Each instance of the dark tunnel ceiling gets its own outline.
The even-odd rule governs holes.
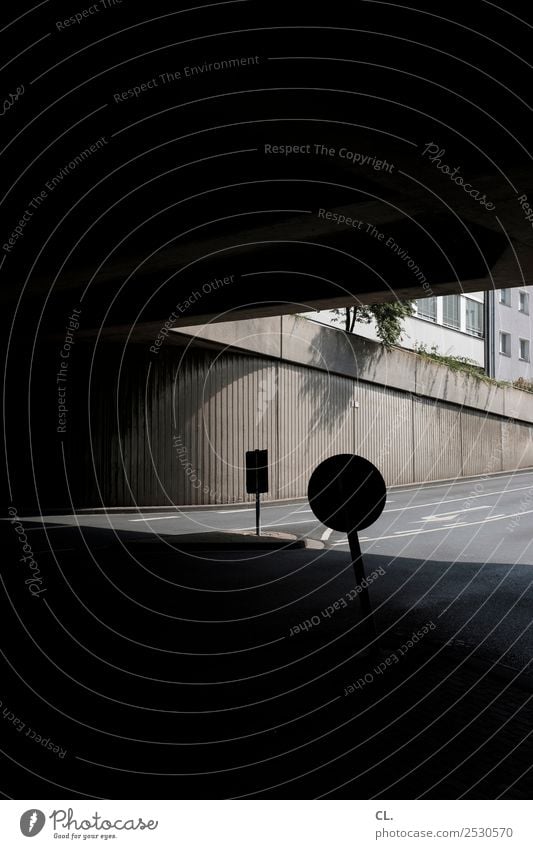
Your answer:
[[[53,68],[39,46],[31,55],[44,112],[25,139],[24,159],[33,165],[19,177],[6,203],[4,239],[32,197],[78,151],[103,135],[106,145],[48,195],[44,208],[37,210],[23,238],[6,257],[5,270],[13,284],[0,290],[2,305],[13,308],[25,284],[19,312],[21,328],[32,328],[25,319],[44,308],[43,332],[56,332],[74,305],[83,299],[83,327],[119,327],[166,319],[178,304],[189,302],[179,324],[237,317],[296,311],[300,304],[312,307],[533,284],[533,229],[519,198],[533,198],[533,167],[529,151],[530,91],[525,75],[529,31],[492,4],[478,3],[452,11],[438,2],[431,11],[376,3],[328,4],[327,14],[308,6],[271,3],[267,9],[253,2],[211,10],[207,33],[201,12],[156,21],[149,27],[133,28],[98,52],[80,50],[65,76],[61,55]],[[191,64],[216,62],[225,56],[257,56],[257,63],[163,84],[159,75]],[[196,299],[189,297],[209,281],[233,275],[234,283]],[[19,174],[22,148],[13,143],[6,152],[6,171]],[[115,95],[152,78],[159,82],[152,89],[117,102]],[[319,216],[322,209],[363,222],[359,229]],[[21,102],[16,120],[34,119],[35,102]],[[427,280],[425,289],[403,258],[406,253]],[[474,198],[451,178],[458,175],[479,195]],[[75,52],[79,34],[71,32],[68,51]],[[301,146],[287,156],[273,146]],[[431,162],[428,144],[443,152]],[[386,246],[389,237],[400,247],[397,255]],[[84,121],[91,110],[99,110],[94,121]],[[366,225],[375,227],[383,238],[372,236]]]

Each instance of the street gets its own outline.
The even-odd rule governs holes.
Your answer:
[[[533,563],[533,539],[530,533],[533,511],[533,471],[517,471],[462,480],[423,484],[416,487],[390,489],[384,512],[377,522],[359,536],[365,552],[377,554],[455,560],[463,558],[478,562],[499,562],[503,550],[506,561],[527,564]],[[151,531],[159,535],[186,534],[213,530],[236,531],[255,530],[255,506],[227,506],[143,512],[142,506],[137,513],[114,511],[107,513],[85,513],[77,515],[47,515],[45,521],[48,528],[88,527],[120,530],[128,533]],[[261,504],[261,528],[265,531],[283,531],[328,542],[332,546],[347,547],[345,535],[327,528],[315,519],[306,499],[278,505]],[[24,517],[32,522],[42,521],[39,516]]]
[[[533,650],[531,627],[531,529],[533,471],[392,489],[382,516],[360,536],[377,637],[375,641],[361,612],[346,539],[316,522],[305,501],[262,507],[263,529],[320,541],[322,547],[254,549],[242,534],[225,542],[220,530],[254,529],[254,506],[31,516],[12,512],[0,527],[9,566],[5,571],[6,624],[10,638],[5,649],[4,709],[12,727],[6,742],[8,756],[37,764],[36,773],[24,778],[30,796],[65,788],[63,762],[69,765],[68,793],[84,798],[96,785],[104,798],[115,795],[117,774],[123,796],[146,796],[148,784],[157,795],[212,797],[316,797],[475,798],[480,794],[527,798]],[[43,751],[19,731],[25,723],[59,750],[57,764],[50,766]],[[13,663],[23,647],[31,647],[33,660],[20,675]],[[201,545],[188,548],[191,535],[199,535]]]
[[[488,662],[525,670],[532,683],[533,631],[531,627],[531,587],[533,559],[533,470],[390,490],[384,512],[375,524],[359,534],[367,572],[381,565],[387,573],[370,588],[377,622],[385,634],[430,620],[438,622],[437,641],[472,648]],[[241,570],[242,553],[237,560],[228,549],[204,554],[202,565],[214,561],[234,562],[217,585],[229,591],[265,586],[256,611],[269,611],[266,621],[275,634],[280,616],[271,612],[280,605],[279,593],[288,592],[282,604],[291,606],[294,622],[312,615],[342,593],[338,584],[352,581],[348,547],[345,535],[331,530],[318,523],[305,500],[290,504],[261,506],[262,531],[282,531],[325,542],[324,552],[248,555],[254,567],[252,573]],[[116,534],[122,545],[135,547],[140,540],[159,539],[174,551],[179,549],[179,535],[220,530],[255,530],[255,507],[223,506],[185,511],[116,512],[45,517],[46,534],[57,555],[64,558],[77,554],[81,533],[93,551],[110,546],[110,538]],[[38,516],[23,517],[32,533],[36,554],[47,555],[48,547]],[[336,625],[350,626],[352,610],[342,610],[336,617]],[[191,585],[204,579],[199,567],[192,573]],[[292,569],[284,563],[307,562],[306,568]],[[270,605],[273,584],[278,595]],[[183,563],[179,572],[184,582]]]

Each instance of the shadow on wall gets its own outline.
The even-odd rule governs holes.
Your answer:
[[[257,448],[269,450],[270,488],[267,499],[304,497],[311,472],[324,458],[336,453],[359,453],[379,467],[389,485],[498,470],[497,464],[486,465],[494,453],[492,442],[499,442],[500,421],[475,411],[415,395],[415,372],[408,374],[411,392],[370,382],[373,374],[393,377],[395,367],[402,378],[409,363],[395,364],[395,354],[382,351],[379,345],[337,331],[328,334],[327,349],[319,326],[312,335],[287,334],[284,338],[284,361],[231,350],[192,348],[182,360],[183,350],[177,347],[162,348],[155,359],[142,346],[129,346],[121,364],[122,348],[105,345],[92,367],[91,392],[89,397],[81,344],[78,348],[67,431],[64,442],[70,491],[47,501],[50,506],[69,505],[72,494],[75,507],[153,505],[220,504],[252,500],[245,494],[244,471],[245,451]],[[505,468],[512,467],[511,447],[523,439],[524,427],[512,422],[497,459],[508,458]],[[62,456],[54,457],[43,468],[43,477],[55,493],[63,483],[56,471],[63,468]],[[529,454],[521,447],[514,467],[527,464]]]
[[[335,329],[335,336],[328,334],[327,356],[324,352],[324,333],[319,329],[307,344],[308,348],[308,368],[304,370],[304,376],[302,382],[302,392],[311,400],[311,412],[310,423],[312,430],[320,422],[332,435],[338,429],[338,425],[350,407],[351,401],[356,400],[357,384],[360,375],[364,374],[367,380],[372,378],[367,376],[371,370],[372,365],[382,354],[380,346],[363,339],[347,333],[340,329]],[[339,383],[344,387],[341,392],[336,388]],[[324,371],[328,378],[324,380]]]

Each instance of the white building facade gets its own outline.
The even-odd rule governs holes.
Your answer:
[[[532,329],[533,287],[503,289],[488,293],[488,309],[489,337],[487,371],[492,376],[499,380],[514,382],[519,379],[533,381],[533,374],[531,365]]]
[[[429,297],[415,301],[415,314],[403,321],[403,331],[398,345],[412,351],[424,348],[429,351],[435,349],[438,354],[467,358],[480,367],[484,369],[485,357],[484,326],[484,293],[472,293],[467,296],[461,295],[454,295],[443,297]],[[342,316],[337,316],[329,310],[312,313],[306,313],[307,317],[319,322],[343,328]],[[366,338],[378,340],[374,321],[368,324],[356,322],[353,332]]]
[[[532,332],[533,286],[519,288],[436,297],[432,296],[415,301],[415,314],[405,320],[399,345],[410,350],[433,350],[440,355],[464,358],[497,379],[512,382],[520,378],[529,381],[533,380],[531,364]],[[342,316],[336,316],[330,309],[305,315],[318,322],[343,328]],[[366,324],[357,322],[353,330],[355,334],[377,341],[375,322]]]
[[[451,295],[443,297],[431,297],[415,301],[415,315],[405,321],[401,345],[413,350],[424,348],[430,351],[434,348],[441,355],[465,358],[484,369],[485,358],[484,293],[469,293],[469,295]]]

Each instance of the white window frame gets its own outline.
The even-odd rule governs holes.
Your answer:
[[[519,291],[519,305],[518,309],[522,314],[529,315],[529,292]],[[521,308],[523,303],[525,308]]]
[[[499,290],[499,303],[508,307],[512,307],[512,297],[510,288],[504,288]]]
[[[519,359],[524,362],[530,362],[530,340],[525,338],[519,337]],[[522,356],[522,344],[525,343],[527,351],[527,356]]]
[[[465,297],[465,332],[468,334],[477,338],[484,338],[484,324],[483,303],[480,302],[472,298]],[[476,305],[480,318],[480,329],[476,330],[473,326],[469,326],[468,319],[468,308],[470,303]]]
[[[438,307],[437,300],[436,296],[432,296],[422,299],[417,299],[416,303],[417,313],[417,317],[422,319],[433,323],[437,323],[438,317]],[[420,313],[420,304],[426,303],[431,302],[434,306],[434,316]]]
[[[461,330],[461,299],[459,295],[448,295],[442,297],[443,316],[442,321],[443,326],[453,329],[457,330]],[[455,299],[453,300],[456,307],[457,319],[457,323],[447,321],[445,316],[446,310],[446,303],[452,303],[446,300],[451,298]]]
[[[499,351],[500,355],[504,356],[511,357],[512,340],[510,332],[500,331],[499,336]],[[505,338],[509,343],[508,350],[504,350],[504,346],[502,344]]]

